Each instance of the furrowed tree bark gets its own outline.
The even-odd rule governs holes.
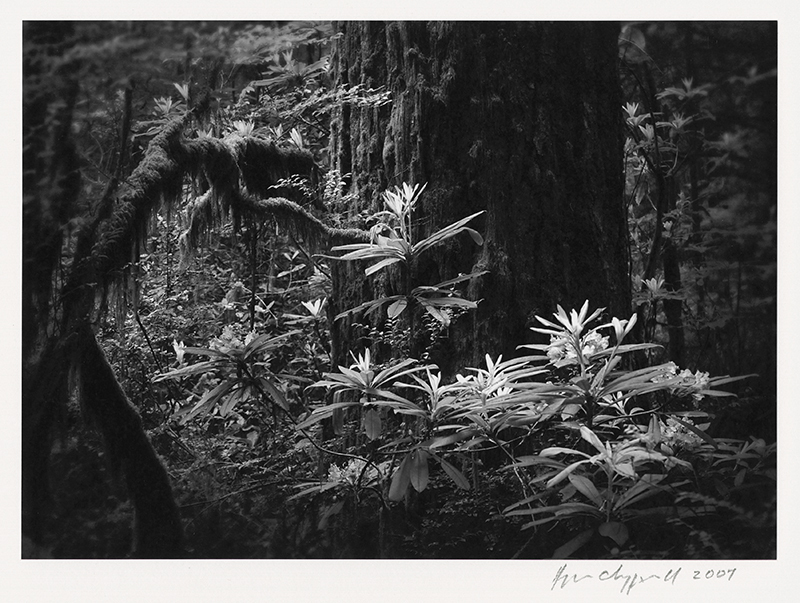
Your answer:
[[[330,146],[333,168],[352,175],[351,191],[358,195],[352,213],[380,210],[380,192],[399,183],[429,183],[416,216],[420,238],[475,211],[487,210],[472,226],[485,235],[482,248],[463,235],[432,252],[419,266],[418,283],[431,284],[476,270],[489,270],[489,274],[471,282],[466,297],[481,301],[478,310],[459,318],[432,357],[447,373],[480,363],[485,353],[513,355],[518,345],[533,340],[529,330],[535,314],[550,316],[558,302],[566,308],[579,306],[588,298],[592,306],[605,306],[612,315],[627,316],[630,308],[623,187],[621,102],[617,71],[617,24],[611,23],[348,22],[336,25],[341,35],[332,54],[332,71],[337,85],[385,86],[392,92],[393,104],[382,107],[341,106],[333,117]],[[361,266],[340,262],[333,264],[334,292],[330,310],[335,314],[395,288],[392,276],[366,280]],[[345,362],[348,349],[357,346],[358,330],[349,318],[338,321],[332,330],[336,362]]]

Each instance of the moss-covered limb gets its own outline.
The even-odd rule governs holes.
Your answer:
[[[88,316],[94,305],[94,286],[98,285],[103,293],[114,279],[132,259],[139,243],[146,235],[147,225],[153,210],[163,200],[173,202],[180,198],[185,171],[182,159],[180,138],[186,118],[172,120],[150,143],[144,158],[131,175],[115,200],[111,214],[97,226],[91,249],[76,257],[69,280],[63,291],[66,307],[64,318],[65,324],[73,319]]]
[[[240,191],[234,197],[235,201],[242,208],[257,215],[274,217],[281,227],[286,228],[295,236],[303,240],[317,250],[327,250],[330,246],[348,243],[368,242],[370,237],[368,232],[355,228],[346,229],[333,227],[326,224],[318,218],[297,204],[284,198],[274,198],[262,199],[250,194],[246,191]]]
[[[143,160],[128,179],[117,200],[113,214],[107,222],[101,226],[92,254],[98,276],[103,278],[113,271],[118,270],[129,261],[134,242],[144,236],[150,215],[162,199],[169,203],[180,199],[186,167],[181,163],[181,145],[180,138],[184,123],[182,118],[169,123],[151,142]]]
[[[234,153],[240,170],[243,184],[251,193],[263,197],[270,197],[273,187],[280,179],[295,175],[301,175],[309,177],[313,182],[317,179],[318,169],[310,152],[294,147],[280,147],[272,142],[256,137],[241,137],[234,134],[225,140]]]
[[[182,526],[177,506],[174,500],[168,476],[143,430],[141,419],[121,388],[89,325],[84,325],[78,329],[73,341],[73,357],[80,387],[79,395],[82,406],[103,436],[112,469],[123,475],[135,512],[135,555],[139,557],[155,558],[176,557],[182,554]]]
[[[296,175],[308,176],[312,181],[316,180],[318,169],[310,152],[294,147],[283,147],[265,139],[232,133],[223,139],[203,138],[183,141],[181,151],[183,160],[188,172],[195,175],[202,172],[209,183],[221,195],[233,190],[240,184],[258,196],[269,197],[273,192],[273,188],[281,179]]]
[[[202,235],[224,218],[230,216],[237,227],[244,211],[264,212],[264,208],[240,190],[242,186],[258,196],[269,196],[272,186],[281,179],[297,174],[314,176],[316,167],[311,154],[300,149],[280,147],[264,139],[233,134],[224,139],[204,138],[187,140],[182,135],[186,117],[172,121],[151,141],[143,159],[120,192],[109,216],[100,215],[99,224],[90,227],[95,240],[90,250],[82,251],[64,293],[70,300],[68,316],[88,316],[94,303],[94,284],[104,296],[112,282],[125,275],[125,268],[138,256],[138,245],[146,235],[148,220],[161,201],[172,202],[180,198],[185,177],[202,175],[211,187],[193,206],[190,225],[184,236],[184,252],[197,245]],[[313,244],[317,241],[328,243],[361,240],[358,232],[331,228],[290,202],[285,201],[288,205],[278,204],[272,209],[276,216]]]
[[[182,141],[179,157],[188,175],[196,176],[202,173],[211,187],[217,190],[218,194],[222,195],[226,192],[237,188],[239,184],[239,167],[235,149],[227,139],[219,139],[208,137]]]
[[[237,229],[244,214],[249,212],[255,205],[246,201],[240,190],[242,186],[249,191],[244,196],[251,194],[260,197],[268,197],[275,194],[274,186],[282,179],[295,175],[305,175],[314,180],[318,168],[309,152],[296,148],[280,147],[269,141],[256,137],[243,137],[235,133],[223,139],[203,138],[192,140],[184,140],[181,149],[181,159],[189,173],[196,177],[202,175],[211,188],[193,203],[190,210],[190,224],[182,236],[182,250],[186,256],[202,241],[203,236],[224,219],[232,218]],[[311,231],[306,229],[305,234],[322,230],[312,227]]]
[[[78,230],[75,254],[76,258],[84,258],[89,254],[96,239],[97,230],[102,223],[109,218],[114,208],[114,197],[122,180],[123,170],[127,162],[129,141],[131,129],[132,113],[132,89],[129,84],[124,91],[124,110],[120,133],[119,147],[115,159],[111,177],[107,183],[102,195],[91,209],[92,215]]]

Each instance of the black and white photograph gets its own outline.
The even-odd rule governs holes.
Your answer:
[[[145,561],[154,568],[269,560],[301,580],[299,568],[336,561],[337,572],[406,567],[373,598],[400,601],[410,566],[460,568],[464,583],[488,565],[503,574],[524,566],[533,593],[692,598],[691,589],[732,601],[744,589],[760,592],[746,572],[779,561],[779,487],[779,381],[778,377],[779,21],[729,18],[714,19],[246,20],[22,20],[21,32],[21,192],[20,416],[17,562],[30,569],[111,560],[125,573]],[[435,600],[497,600],[483,583],[470,596],[437,595]],[[333,590],[313,600],[361,600]],[[288,591],[255,600],[290,600]]]

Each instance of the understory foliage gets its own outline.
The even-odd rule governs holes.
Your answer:
[[[684,23],[632,23],[624,26],[620,40],[621,78],[627,101],[622,109],[626,124],[625,164],[631,259],[631,276],[642,339],[663,343],[666,357],[678,363],[724,373],[758,372],[759,379],[737,387],[740,398],[728,419],[746,431],[756,424],[767,437],[774,438],[775,419],[757,399],[774,395],[776,384],[775,350],[777,271],[777,168],[777,53],[774,23]],[[764,350],[755,355],[744,352],[749,349]]]
[[[378,109],[394,100],[384,89],[331,85],[326,66],[334,33],[329,23],[283,24],[120,24],[113,39],[84,23],[70,59],[86,68],[71,120],[82,169],[81,198],[94,200],[71,210],[63,238],[47,247],[52,257],[36,299],[59,298],[45,310],[48,336],[77,332],[85,358],[76,374],[64,355],[57,364],[67,392],[75,383],[131,401],[172,482],[185,536],[185,554],[192,557],[687,558],[772,558],[776,552],[776,446],[769,414],[774,407],[774,198],[763,174],[740,174],[741,163],[770,144],[764,130],[727,121],[727,113],[762,119],[756,87],[775,83],[771,63],[736,65],[715,81],[659,63],[671,25],[627,24],[620,39],[621,75],[626,91],[626,176],[634,305],[628,316],[609,316],[602,307],[558,308],[535,318],[528,341],[513,358],[485,356],[484,363],[446,375],[428,360],[430,349],[481,302],[464,297],[465,285],[486,273],[453,274],[440,283],[419,281],[419,257],[456,236],[477,247],[485,242],[471,224],[482,212],[464,216],[425,236],[414,214],[425,201],[425,183],[404,183],[383,193],[369,216],[348,213],[351,175],[327,170],[328,119],[332,106],[354,104]],[[53,515],[25,556],[123,556],[130,545],[128,487],[104,477],[129,460],[124,451],[113,454],[110,467],[98,461],[102,442],[79,421],[76,400],[65,393],[51,465]],[[392,283],[392,293],[337,314],[329,309],[331,262],[355,262],[369,278]],[[330,326],[343,318],[365,321],[346,366],[332,363]],[[109,99],[94,95],[104,84],[87,65],[122,76]],[[698,26],[690,35],[700,38],[728,33]],[[743,418],[756,416],[758,431],[742,432]],[[114,58],[134,55],[139,63],[115,65]]]

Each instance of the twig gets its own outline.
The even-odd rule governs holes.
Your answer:
[[[133,314],[134,314],[135,319],[143,334],[152,356],[160,372],[164,372],[163,367],[155,352],[150,338],[140,318],[138,311],[134,310]]]

